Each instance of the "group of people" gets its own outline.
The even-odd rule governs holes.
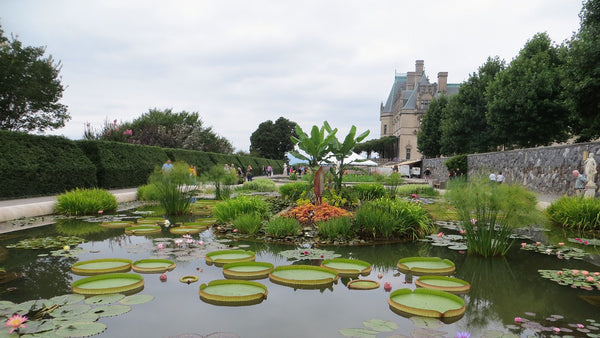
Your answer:
[[[505,178],[501,171],[497,173],[499,174],[491,173],[489,176],[489,181],[492,182],[496,183],[501,184],[504,182]]]

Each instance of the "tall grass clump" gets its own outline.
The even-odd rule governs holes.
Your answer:
[[[100,211],[106,212],[115,211],[117,208],[118,204],[114,195],[107,191],[102,189],[82,189],[76,188],[57,197],[57,202],[55,210],[58,213],[69,215],[83,215],[96,214]]]
[[[357,196],[359,200],[364,201],[370,201],[382,198],[386,195],[386,190],[382,183],[360,183],[353,186],[353,189]]]
[[[216,205],[213,211],[213,216],[221,223],[226,223],[235,220],[238,216],[248,214],[256,214],[262,219],[268,218],[270,205],[260,197],[256,196],[251,197],[242,195],[235,198],[226,200]]]
[[[265,228],[265,233],[272,237],[276,237],[295,236],[301,231],[302,227],[299,221],[294,218],[281,217],[277,217],[266,223]]]
[[[278,190],[276,184],[272,180],[265,178],[258,178],[251,181],[245,181],[241,187],[236,187],[235,191],[244,192],[274,192]]]
[[[551,222],[565,228],[576,229],[582,231],[596,231],[600,230],[600,199],[592,198],[586,198],[578,196],[569,197],[565,195],[554,201],[546,210],[546,214]]]
[[[399,186],[396,190],[396,194],[402,197],[409,197],[415,194],[419,196],[426,196],[431,197],[438,196],[440,193],[431,186],[427,184],[407,184]]]
[[[404,181],[399,172],[394,172],[389,175],[389,176],[385,177],[384,183],[387,192],[387,196],[391,198],[395,198],[396,196],[397,189]]]
[[[426,210],[418,203],[397,199],[399,200],[385,198],[368,202],[361,205],[356,211],[354,226],[356,231],[363,234],[365,236],[369,236],[375,239],[393,239],[406,238],[415,239],[423,236],[429,233],[433,230],[433,224]]]
[[[190,209],[191,197],[195,196],[197,192],[193,177],[189,175],[189,165],[183,161],[173,162],[173,168],[167,172],[162,172],[158,167],[150,177],[149,182],[154,185],[158,191],[159,201],[167,214],[172,215],[181,215],[187,213]]]
[[[225,200],[230,198],[232,190],[231,185],[235,184],[238,181],[234,172],[230,170],[225,170],[221,165],[215,165],[206,172],[200,177],[203,182],[208,182],[212,183],[214,187],[215,197],[216,200]]]
[[[536,209],[537,199],[535,194],[518,185],[492,184],[483,178],[477,178],[468,182],[461,180],[453,180],[449,182],[448,189],[444,197],[455,206],[459,216],[461,227],[466,231],[465,236],[469,253],[485,257],[504,256],[514,241],[511,237],[514,228],[536,223],[542,221],[542,214]]]
[[[349,217],[337,217],[323,221],[317,222],[315,225],[318,231],[319,237],[323,239],[328,239],[332,240],[337,239],[346,239],[351,238],[354,234],[352,229],[351,218]]]
[[[137,192],[137,198],[142,201],[151,202],[156,202],[160,200],[160,193],[156,185],[154,184],[147,184],[142,186],[138,187]]]
[[[294,202],[302,197],[303,193],[311,189],[311,185],[307,182],[301,181],[289,183],[283,185],[279,187],[279,191],[282,198],[290,202]]]
[[[244,214],[239,216],[232,221],[232,223],[236,229],[238,229],[239,233],[244,234],[251,235],[255,235],[261,230],[263,218],[259,215],[253,213],[249,214]]]

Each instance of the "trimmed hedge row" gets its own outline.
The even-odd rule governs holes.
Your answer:
[[[163,148],[115,142],[85,140],[73,141],[59,136],[40,136],[0,130],[0,177],[2,181],[0,185],[0,199],[58,194],[77,188],[91,188],[96,187],[107,189],[136,187],[146,184],[150,174],[169,159],[173,161],[184,161],[197,167],[198,176],[215,165],[233,164],[244,169],[251,164],[255,176],[260,175],[262,167],[272,166],[275,173],[283,173],[283,161],[228,154],[211,153],[181,149]]]

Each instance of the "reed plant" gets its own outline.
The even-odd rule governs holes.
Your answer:
[[[56,205],[55,212],[68,215],[83,215],[96,214],[99,212],[105,212],[116,211],[118,204],[114,195],[107,191],[102,189],[81,189],[77,188],[58,196]]]
[[[282,217],[277,217],[266,223],[265,228],[265,233],[270,236],[275,237],[296,236],[302,230],[302,226],[298,220],[294,218]]]
[[[237,230],[238,229],[239,233],[244,234],[251,235],[255,235],[261,230],[263,218],[261,216],[254,213],[249,213],[251,214],[246,214],[240,215],[231,222]]]
[[[438,196],[440,193],[431,186],[427,184],[407,184],[399,186],[396,190],[396,194],[402,197],[410,197],[413,195],[432,197]]]
[[[404,181],[401,176],[399,172],[394,172],[389,175],[390,176],[385,177],[384,183],[387,192],[387,196],[393,199],[394,198],[396,197],[397,189]]]
[[[226,200],[216,205],[213,212],[213,216],[221,223],[226,223],[235,220],[238,216],[248,214],[256,214],[262,219],[268,218],[270,205],[259,196],[246,196],[242,195],[235,198]]]
[[[259,178],[244,182],[242,186],[234,188],[238,192],[276,192],[278,189],[276,185],[272,180],[265,178]]]
[[[294,202],[301,198],[303,194],[311,189],[311,185],[308,183],[303,181],[294,182],[285,184],[279,187],[279,191],[282,198],[289,202]]]
[[[156,185],[154,184],[145,184],[147,185],[140,186],[137,190],[137,198],[142,201],[151,202],[156,202],[160,200],[160,193]]]
[[[449,182],[448,189],[444,197],[455,206],[459,216],[461,226],[465,231],[465,239],[467,243],[469,253],[485,257],[504,256],[510,248],[514,240],[512,236],[514,228],[537,223],[543,220],[543,215],[536,209],[537,199],[535,194],[518,185],[498,184],[491,184],[484,178],[475,178],[468,182],[463,180],[453,180]]]
[[[554,201],[546,210],[546,214],[551,222],[565,228],[574,229],[581,231],[596,231],[600,230],[600,199],[575,196],[570,197],[565,195]]]
[[[341,239],[347,239],[353,237],[354,233],[353,233],[351,221],[352,221],[350,217],[337,217],[323,221],[317,222],[315,225],[318,231],[319,236],[323,239],[330,239],[332,240],[340,238]]]
[[[182,161],[173,162],[173,168],[167,172],[163,172],[158,169],[150,176],[149,183],[154,185],[158,191],[159,202],[167,214],[172,215],[181,215],[189,212],[191,202],[191,198],[197,194],[197,187],[194,183],[194,179],[189,172],[189,165]]]
[[[433,229],[433,223],[426,210],[419,203],[396,199],[385,198],[368,202],[361,205],[356,211],[354,225],[355,231],[377,239],[390,239],[405,238],[416,239],[430,233]]]
[[[383,184],[379,183],[360,183],[353,186],[353,189],[357,196],[360,201],[370,201],[374,200],[379,199],[385,196],[387,192]]]

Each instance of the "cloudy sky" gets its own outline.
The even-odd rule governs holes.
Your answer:
[[[62,82],[65,87],[62,103],[68,105],[72,120],[63,128],[51,133],[80,140],[86,123],[99,127],[107,120],[131,121],[153,108],[199,113],[206,126],[212,126],[216,133],[228,139],[237,150],[249,151],[250,136],[262,122],[283,117],[296,122],[306,131],[326,120],[344,136],[352,124],[360,131],[371,130],[370,139],[379,137],[379,104],[387,99],[396,72],[414,71],[415,60],[424,59],[426,75],[436,83],[438,71],[449,71],[448,83],[461,83],[492,55],[510,61],[534,34],[546,31],[555,43],[563,42],[579,29],[581,0],[429,0],[415,1],[393,0],[311,0],[305,1],[267,0],[188,0],[161,1],[143,0],[1,0],[0,5],[0,24],[6,36],[14,35],[27,46],[46,46],[46,53],[62,63]]]

